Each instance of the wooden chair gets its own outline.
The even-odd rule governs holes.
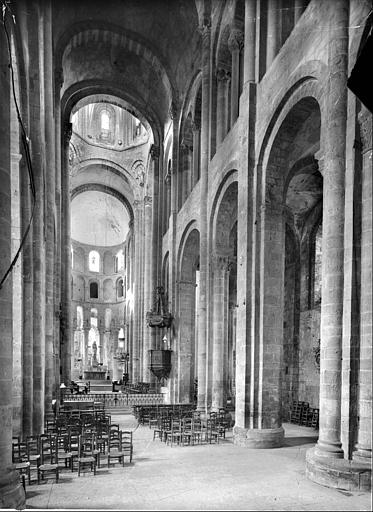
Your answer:
[[[31,466],[35,466],[37,467],[39,466],[41,462],[41,458],[39,442],[39,437],[37,436],[27,436],[26,438],[27,460],[30,462]]]
[[[125,454],[129,456],[129,460],[130,464],[132,462],[133,450],[133,435],[132,431],[122,431],[122,447],[121,445],[122,450]]]
[[[74,469],[74,464],[77,460],[80,454],[79,449],[79,443],[80,435],[76,434],[68,434],[67,437],[67,452],[72,454],[71,455],[71,462],[72,472]]]
[[[95,463],[98,468],[100,468],[100,457],[101,451],[97,447],[96,440],[96,436],[94,433],[88,432],[90,433],[86,433],[82,434],[81,439],[83,454],[85,456],[93,456],[95,459]]]
[[[92,470],[95,476],[96,474],[96,460],[94,456],[90,455],[85,456],[84,451],[85,445],[85,441],[81,435],[79,436],[78,447],[78,454],[77,458],[78,468],[78,476],[80,476],[81,470],[87,467],[89,467],[91,472]]]
[[[40,441],[41,463],[37,468],[37,476],[38,484],[40,484],[40,479],[44,480],[45,475],[49,473],[54,473],[56,480],[57,484],[59,480],[59,470],[57,452],[57,444],[55,440],[50,436],[44,435],[40,437]]]
[[[187,441],[188,446],[189,445],[193,445],[194,443],[193,423],[192,418],[184,418],[181,423],[181,435],[180,442],[183,447]]]
[[[56,435],[57,453],[57,463],[63,460],[65,468],[70,468],[73,472],[73,453],[68,451],[68,434],[64,435]]]
[[[182,436],[181,425],[181,420],[177,419],[173,419],[171,422],[171,429],[169,433],[167,433],[167,438],[166,442],[168,446],[169,442],[172,448],[173,443],[180,444]]]
[[[108,467],[109,468],[112,460],[116,460],[124,466],[124,458],[126,454],[123,450],[122,443],[122,437],[121,435],[117,437],[113,437],[109,439],[108,450],[108,457],[107,461]]]
[[[26,443],[21,442],[19,437],[15,438],[12,438],[12,461],[15,465],[15,469],[19,471],[22,479],[22,482],[25,483],[25,474],[27,477],[29,486],[31,483],[31,463],[27,459],[27,448]]]
[[[206,442],[208,442],[211,444],[212,440],[219,444],[219,436],[220,438],[219,432],[214,419],[207,419],[206,433],[205,436]]]

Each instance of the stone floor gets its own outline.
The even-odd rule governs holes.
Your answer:
[[[60,483],[56,484],[52,478],[38,485],[34,482],[26,488],[26,509],[65,509],[178,510],[242,510],[255,511],[259,510],[364,511],[371,510],[371,495],[367,493],[354,493],[322,487],[307,480],[305,473],[305,451],[317,441],[314,429],[285,423],[286,445],[280,449],[258,450],[241,448],[232,444],[232,432],[220,444],[188,446],[168,446],[158,440],[153,441],[153,430],[143,426],[138,427],[133,415],[112,415],[112,422],[120,424],[121,428],[134,430],[134,456],[132,464],[127,463],[124,468],[117,464],[109,469],[104,465],[95,476],[87,472],[78,477],[76,472],[61,471]]]

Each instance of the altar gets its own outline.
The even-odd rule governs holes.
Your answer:
[[[99,368],[95,368],[91,368],[86,370],[84,370],[84,379],[87,380],[105,380],[107,371],[105,370],[107,369]]]

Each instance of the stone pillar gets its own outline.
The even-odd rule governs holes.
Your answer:
[[[52,398],[57,399],[57,392],[54,355],[54,268],[55,246],[55,153],[54,125],[55,121],[53,115],[54,111],[53,106],[53,60],[52,23],[51,0],[48,0],[44,5],[45,20],[44,25],[44,66],[45,70],[44,77],[45,101],[45,144],[47,171],[46,188],[46,248],[45,252],[46,258],[46,300],[45,304],[46,308],[45,329],[45,396],[44,400],[46,412],[52,412]]]
[[[44,19],[38,8],[32,10],[28,20],[29,26],[29,42],[28,46],[30,58],[30,82],[32,86],[30,92],[30,133],[32,148],[32,159],[36,197],[34,214],[32,226],[33,236],[33,435],[43,433],[44,421],[45,364],[45,230],[45,191],[44,187],[45,181],[45,127],[44,122],[45,116],[43,75],[44,71],[43,34],[43,23]]]
[[[342,347],[344,246],[344,202],[347,92],[346,82],[347,78],[349,9],[347,0],[336,0],[334,9],[333,36],[329,43],[328,65],[329,69],[329,81],[327,121],[324,136],[323,236],[322,245],[322,291],[320,339],[320,409],[319,438],[316,450],[317,455],[326,457],[343,458],[341,446],[341,371]]]
[[[32,230],[30,229],[23,248],[23,266],[22,270],[23,276],[23,329],[22,352],[22,364],[23,370],[22,374],[23,386],[23,436],[32,435],[33,399],[33,293],[32,289],[33,277],[32,238]],[[21,211],[22,219],[22,232],[24,232],[30,220],[33,200],[31,196],[29,178],[25,160],[21,159],[22,171],[20,176],[21,180],[22,207]]]
[[[360,131],[362,144],[363,161],[362,170],[362,183],[361,188],[362,192],[361,205],[361,273],[360,296],[360,351],[358,412],[359,416],[358,439],[353,456],[354,460],[371,464],[372,448],[372,320],[373,316],[372,307],[372,114],[363,106],[359,116]]]
[[[213,313],[213,349],[212,360],[213,364],[212,375],[212,410],[217,411],[225,406],[224,399],[224,363],[225,349],[227,341],[226,337],[227,327],[227,310],[226,312],[228,288],[227,285],[228,267],[229,263],[228,258],[221,255],[215,254],[213,258],[213,296],[214,300]]]
[[[178,360],[178,368],[177,372],[178,378],[178,390],[177,401],[180,403],[190,403],[192,400],[194,369],[194,361],[192,361],[192,349],[194,342],[195,314],[195,282],[182,280],[178,282],[179,310],[180,319],[179,322],[179,344],[177,352]]]
[[[228,42],[228,46],[230,51],[232,55],[232,70],[231,93],[231,119],[230,126],[232,127],[236,120],[238,116],[239,110],[239,99],[240,77],[240,53],[243,48],[244,40],[244,36],[241,30],[236,29],[232,29],[229,36]]]
[[[279,21],[281,17],[278,10],[279,8],[279,4],[277,0],[268,0],[267,23],[267,37],[266,60],[266,69],[268,69],[276,56],[278,51],[280,47],[280,25]]]
[[[193,155],[192,178],[192,189],[199,180],[200,162],[200,122],[194,120],[192,125],[193,133]]]
[[[244,84],[248,81],[255,82],[255,61],[256,47],[255,43],[256,33],[256,0],[245,0],[245,32],[244,55]]]
[[[221,144],[225,137],[227,132],[227,124],[228,106],[227,102],[229,81],[230,79],[230,73],[223,68],[219,68],[216,73],[217,81],[217,125],[216,140],[217,148]]]
[[[210,86],[210,57],[211,33],[210,18],[205,18],[200,29],[202,34],[202,94],[201,117],[201,162],[200,195],[201,200],[200,207],[200,271],[199,294],[198,344],[198,389],[197,406],[198,410],[205,410],[206,406],[206,360],[207,338],[207,322],[208,264],[208,234],[207,211],[208,174],[209,154],[209,108],[210,100],[209,96]]]
[[[84,327],[83,330],[83,349],[82,353],[83,371],[86,369],[89,363],[88,354],[89,334],[90,328],[88,327]]]
[[[165,218],[165,232],[168,230],[171,211],[172,192],[171,179],[171,173],[167,173],[165,177],[166,197]]]
[[[66,385],[70,383],[71,379],[72,335],[71,320],[71,249],[70,226],[71,222],[70,205],[70,190],[69,167],[69,145],[72,133],[72,124],[68,121],[63,128],[62,153],[61,202],[61,290],[61,346],[60,350],[61,356],[62,376],[62,380]]]
[[[112,372],[112,380],[119,380],[122,378],[121,369],[120,369],[118,360],[113,357],[117,355],[116,354],[118,347],[118,341],[119,329],[117,328],[112,328],[110,333],[112,349],[113,356],[112,361],[113,361]],[[132,382],[134,382],[133,379]]]
[[[140,289],[141,283],[140,284],[141,273],[141,203],[137,199],[134,203],[134,250],[135,254],[134,259],[134,319],[133,332],[132,361],[132,375],[131,382],[135,383],[139,382],[140,378],[140,334],[139,315],[141,321],[140,310]]]
[[[13,293],[12,314],[13,353],[13,435],[21,435],[22,431],[23,399],[22,400],[23,388],[22,376],[23,372],[22,356],[23,326],[22,305],[23,301],[22,270],[22,254],[21,252],[13,269],[12,276],[12,295]],[[11,258],[13,259],[19,248],[21,240],[21,222],[20,187],[20,165],[21,154],[12,152],[11,155],[11,189],[12,193],[11,202]],[[11,131],[12,141],[12,145],[19,145],[19,132],[12,127]],[[19,122],[12,107],[11,124]]]
[[[0,289],[0,318],[1,326],[0,349],[0,390],[1,394],[0,409],[0,508],[19,509],[25,508],[25,494],[18,475],[12,464],[12,324],[12,278],[10,274]],[[11,262],[11,188],[10,173],[11,169],[10,154],[10,80],[9,59],[6,39],[3,30],[0,30],[0,88],[2,96],[5,100],[0,102],[0,190],[0,246],[1,250],[0,267],[0,280],[4,276]],[[6,24],[10,23],[9,17],[6,13]]]
[[[149,196],[145,196],[144,201],[144,304],[143,315],[144,331],[143,354],[143,382],[150,382],[150,372],[148,368],[149,364],[149,351],[151,347],[151,331],[154,330],[146,325],[146,313],[151,310],[152,306],[153,289],[152,288],[152,198]]]
[[[161,220],[162,218],[158,213],[160,210],[159,185],[161,174],[159,169],[160,153],[160,147],[153,145],[150,151],[153,163],[153,183],[152,194],[153,198],[152,217],[152,231],[151,235],[152,251],[151,282],[150,289],[150,303],[151,303],[154,291],[160,280],[160,263],[162,259],[162,249],[161,236],[162,224]],[[150,349],[156,349],[159,336],[158,329],[151,328],[151,332]],[[152,372],[149,372],[149,381],[151,385],[155,385],[156,379]]]
[[[186,178],[188,161],[187,156],[187,152],[188,150],[186,145],[181,141],[179,148],[179,164],[178,181],[177,179],[178,185],[178,210],[180,210],[185,201],[186,197]]]
[[[62,277],[61,254],[61,178],[62,176],[61,167],[61,110],[60,93],[63,82],[63,73],[62,68],[55,69],[54,80],[54,89],[55,135],[56,146],[55,155],[55,166],[56,170],[55,179],[55,207],[56,223],[55,246],[54,273],[55,305],[54,340],[54,350],[55,370],[57,393],[59,393],[59,386],[61,381],[61,377],[60,373],[61,369],[60,353],[61,329],[60,325],[61,317],[61,287]]]

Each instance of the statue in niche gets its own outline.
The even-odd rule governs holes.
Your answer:
[[[92,345],[92,349],[93,353],[92,358],[92,365],[93,367],[97,367],[98,366],[97,355],[97,345],[95,340]]]

